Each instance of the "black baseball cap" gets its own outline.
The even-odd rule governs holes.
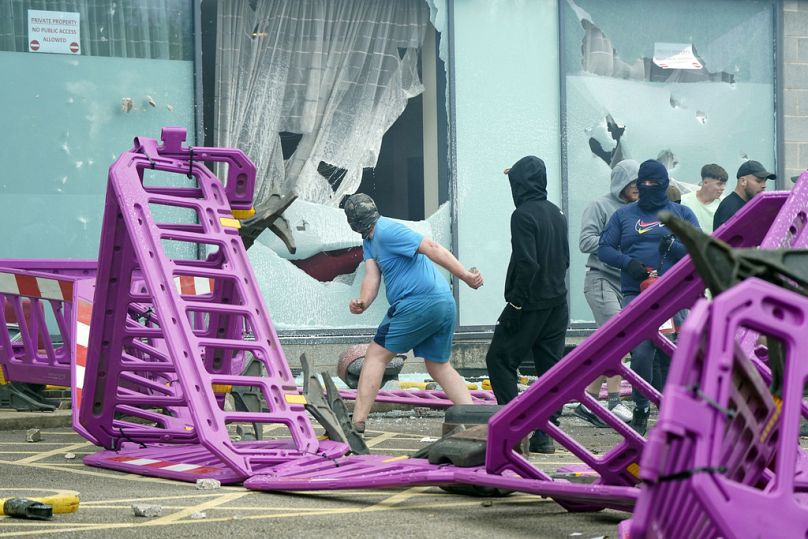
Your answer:
[[[739,167],[736,177],[737,178],[748,175],[753,175],[759,178],[770,180],[776,179],[776,175],[767,171],[759,162],[752,160],[748,160]]]

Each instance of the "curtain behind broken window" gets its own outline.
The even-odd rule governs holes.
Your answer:
[[[429,15],[423,0],[284,0],[262,1],[222,0],[218,1],[215,122],[214,145],[241,147],[259,167],[255,201],[256,210],[273,194],[297,193],[303,199],[324,204],[336,204],[344,194],[352,193],[359,187],[363,168],[375,166],[383,135],[405,109],[407,99],[423,91],[418,72],[418,54]],[[284,163],[280,133],[284,134],[287,142],[302,134],[296,147],[286,148],[288,159]]]
[[[81,54],[85,56],[98,56],[182,60],[193,60],[194,54],[192,5],[189,0],[1,0],[0,5],[0,51],[28,52],[28,10],[73,12],[80,13]]]

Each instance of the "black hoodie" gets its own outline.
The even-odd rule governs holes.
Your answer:
[[[561,210],[547,199],[547,178],[544,161],[534,156],[528,156],[519,160],[508,172],[513,198],[516,208],[511,217],[511,233],[512,253],[506,276],[505,289],[505,301],[529,310],[550,308],[566,302],[567,289],[565,280],[569,262],[569,252],[567,222]]]

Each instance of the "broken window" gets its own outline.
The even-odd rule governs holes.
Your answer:
[[[361,238],[351,231],[338,204],[351,193],[364,192],[374,197],[382,215],[407,221],[411,227],[449,246],[448,174],[445,169],[446,129],[436,111],[445,108],[438,84],[445,79],[442,63],[436,58],[435,31],[429,24],[429,8],[423,0],[403,0],[322,2],[318,0],[277,0],[261,2],[217,1],[202,3],[203,51],[210,51],[205,68],[216,75],[207,81],[205,91],[213,105],[207,107],[208,145],[241,147],[258,167],[255,198],[256,215],[248,252],[274,322],[279,329],[345,328],[375,326],[387,310],[383,290],[367,315],[352,316],[347,309],[350,298],[358,296],[363,273]]]
[[[734,188],[734,174],[744,159],[754,159],[774,167],[774,63],[773,4],[765,0],[714,0],[688,4],[685,10],[682,2],[644,1],[562,0],[561,7],[566,147],[565,159],[571,246],[577,245],[582,212],[597,194],[608,194],[611,168],[622,159],[660,159],[682,193],[698,188],[701,166],[716,162],[728,171],[730,179],[726,194]],[[571,319],[580,323],[593,320],[583,294],[586,255],[573,248],[570,273]]]

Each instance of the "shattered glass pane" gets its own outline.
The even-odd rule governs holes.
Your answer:
[[[577,247],[582,212],[595,196],[608,193],[611,167],[624,158],[640,162],[653,158],[663,161],[682,193],[697,189],[702,165],[715,162],[726,169],[730,177],[726,193],[734,189],[736,168],[748,157],[774,168],[774,70],[772,4],[764,0],[717,0],[687,4],[687,10],[678,2],[635,0],[565,0],[561,2],[565,57],[567,168],[571,246]],[[593,320],[583,295],[586,256],[576,248],[571,249],[571,320],[580,322]],[[636,23],[638,13],[650,14]]]
[[[478,267],[485,279],[485,285],[476,291],[460,284],[460,325],[493,326],[504,304],[504,280],[511,250],[509,222],[514,207],[508,181],[502,171],[527,154],[544,159],[548,173],[548,198],[560,207],[562,194],[561,189],[558,46],[558,15],[556,2],[466,0],[454,3],[457,173],[457,230],[460,261],[466,265]]]

